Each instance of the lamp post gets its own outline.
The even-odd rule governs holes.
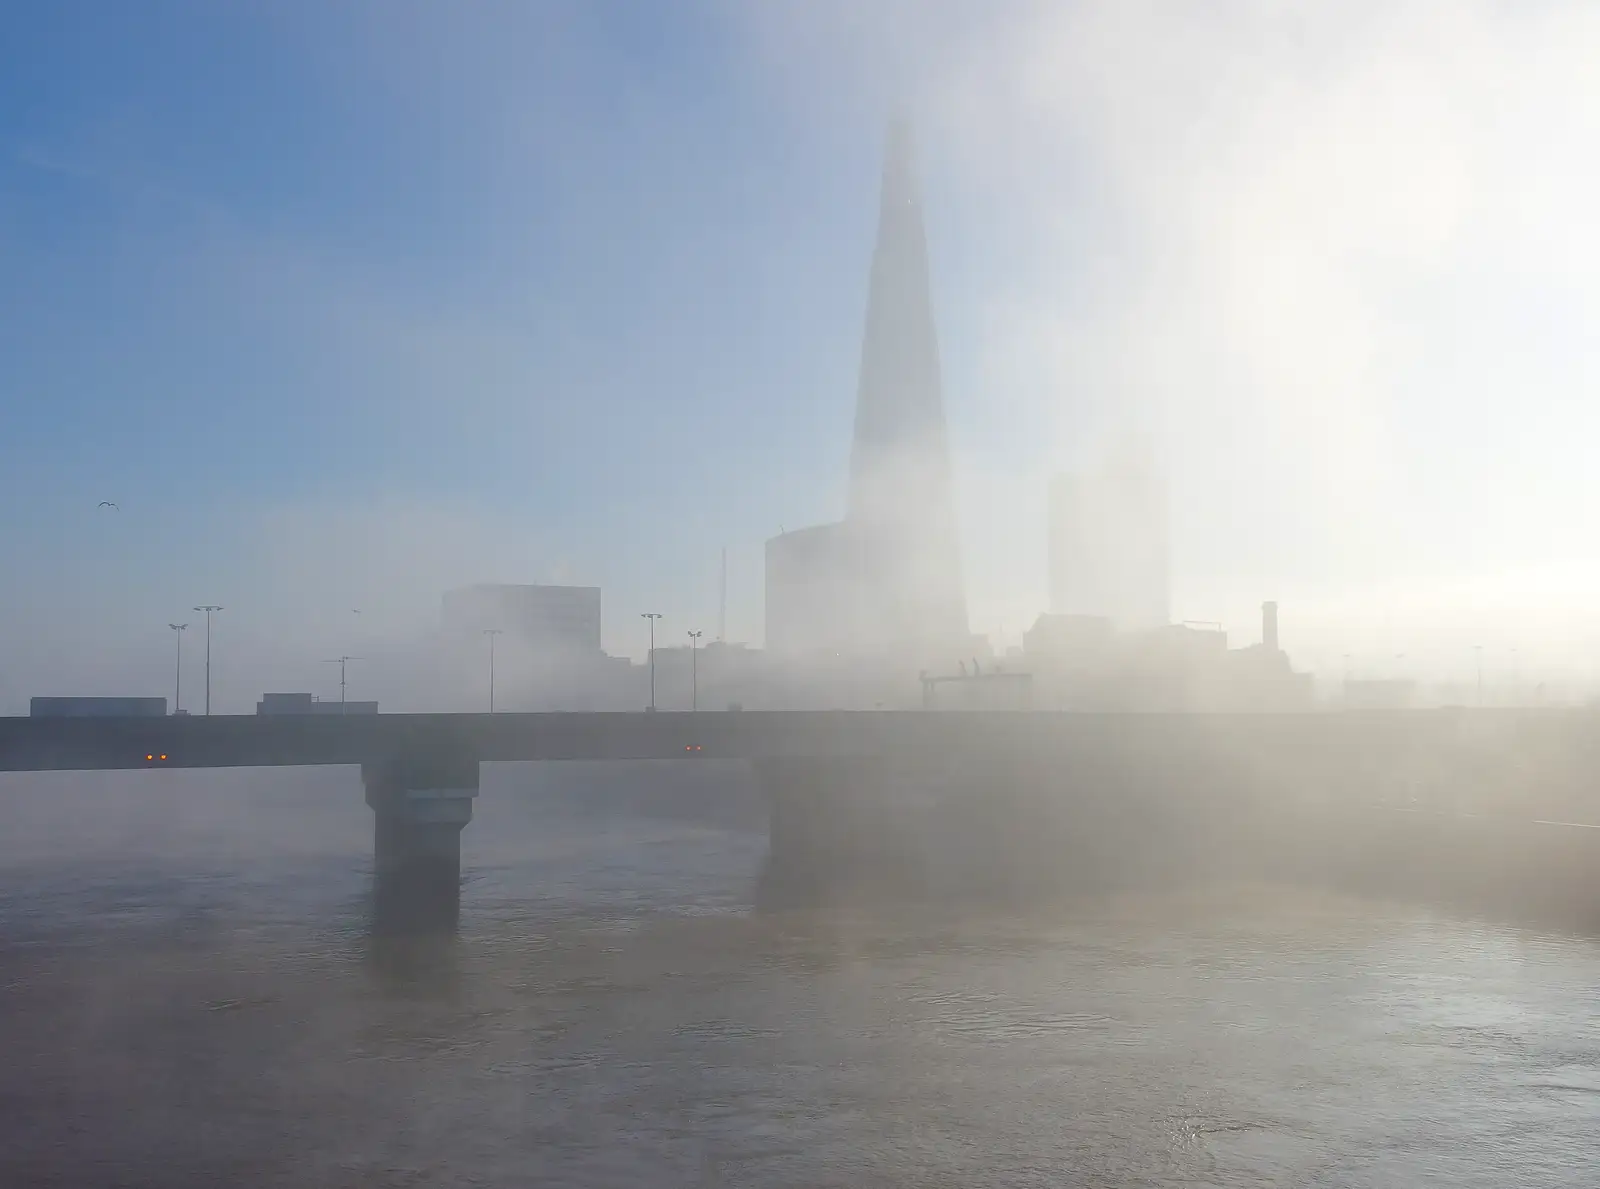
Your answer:
[[[204,612],[206,616],[206,650],[205,673],[205,715],[209,717],[211,709],[210,703],[211,681],[211,640],[212,614],[225,608],[219,605],[200,605],[192,609],[198,612]]]
[[[489,647],[489,713],[493,714],[495,710],[495,638],[502,633],[502,629],[494,628],[487,628],[482,631],[488,637]]]
[[[323,663],[338,663],[341,668],[340,684],[341,692],[340,703],[342,716],[345,712],[346,700],[346,666],[349,661],[363,659],[355,656],[343,655],[341,657],[328,659]]]
[[[660,613],[645,612],[640,615],[649,622],[649,650],[650,694],[649,711],[654,712],[656,707],[655,656],[654,633],[655,621],[663,617]]]
[[[182,633],[189,625],[183,624],[169,623],[169,628],[175,632],[176,651],[175,676],[174,715],[181,713],[181,649]]]
[[[697,640],[702,637],[703,632],[699,630],[692,630],[687,632],[691,642],[691,710],[697,710]]]

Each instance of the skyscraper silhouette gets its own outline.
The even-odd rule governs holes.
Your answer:
[[[934,637],[966,634],[966,613],[958,550],[950,465],[922,209],[914,175],[911,130],[899,120],[889,130],[883,170],[878,236],[872,265],[860,370],[850,473],[849,518],[875,537],[895,563],[882,576],[894,616],[910,613],[918,634]]]
[[[896,652],[931,662],[944,655],[965,655],[968,635],[922,208],[914,176],[910,125],[899,120],[890,126],[884,157],[877,242],[871,268],[851,455],[847,515],[843,522],[785,534],[768,543],[768,645],[782,651]]]

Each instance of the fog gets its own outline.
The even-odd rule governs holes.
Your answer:
[[[229,107],[253,113],[292,198],[189,154],[136,83],[13,135],[0,198],[0,254],[19,313],[7,335],[11,459],[0,606],[0,706],[15,714],[33,693],[169,693],[174,622],[186,620],[185,702],[201,688],[195,603],[218,602],[212,695],[218,710],[246,713],[268,688],[338,694],[336,656],[352,654],[350,693],[395,709],[468,707],[438,684],[439,595],[468,582],[566,582],[601,586],[607,652],[645,660],[644,610],[662,612],[663,645],[716,626],[720,550],[728,549],[727,638],[764,643],[763,542],[843,515],[884,130],[897,112],[913,122],[969,628],[1003,655],[1050,605],[1046,511],[1052,477],[1093,470],[1133,431],[1154,440],[1170,498],[1170,617],[1223,624],[1233,645],[1256,641],[1259,603],[1278,600],[1294,668],[1331,682],[1347,675],[1589,696],[1600,577],[1582,531],[1600,483],[1587,463],[1600,234],[1594,231],[1600,18],[1583,3],[933,3],[701,5],[669,25],[561,4],[460,13],[425,6],[286,9],[244,24],[207,21],[196,61],[256,33],[301,82],[251,80]],[[297,151],[270,138],[305,118],[356,144],[347,175],[315,137]],[[91,261],[44,232],[40,209],[80,204]],[[654,57],[638,44],[658,32],[689,59]]]
[[[53,4],[8,9],[0,57],[0,1070],[0,1184],[1085,1184],[1576,1185],[1600,1160],[1594,1120],[1600,563],[1589,541],[1600,281],[1600,8],[1576,0],[768,0]],[[20,720],[35,695],[175,696],[187,712],[247,716],[269,692],[277,714],[359,713],[362,720]],[[640,711],[656,714],[402,718],[404,711]],[[971,710],[984,713],[763,714],[776,710]]]
[[[1585,66],[1598,38],[1594,15],[1582,5],[1415,4],[1001,4],[981,18],[957,5],[899,8],[868,31],[841,5],[817,55],[842,52],[864,72],[889,59],[918,97],[924,151],[937,162],[926,186],[975,628],[991,631],[1010,614],[1013,631],[1041,607],[1042,474],[1092,464],[1122,429],[1157,433],[1172,489],[1174,617],[1217,620],[1248,633],[1260,598],[1282,600],[1297,662],[1328,672],[1349,652],[1368,670],[1403,652],[1417,671],[1443,680],[1471,672],[1473,644],[1510,666],[1590,673],[1594,571],[1579,526],[1596,493],[1580,455],[1593,423],[1581,395],[1593,368],[1581,327],[1593,307],[1595,238],[1580,212],[1595,198],[1596,88]]]

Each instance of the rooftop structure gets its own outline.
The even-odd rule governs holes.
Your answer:
[[[30,718],[52,718],[163,717],[168,711],[165,697],[66,697],[33,697],[30,701]]]
[[[309,692],[294,692],[290,693],[264,693],[257,705],[256,714],[261,715],[339,715],[378,714],[378,705],[377,701],[336,701],[318,700]]]

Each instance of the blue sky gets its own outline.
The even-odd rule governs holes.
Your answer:
[[[456,580],[561,578],[604,583],[613,600],[714,617],[718,546],[731,544],[737,569],[735,625],[759,639],[759,542],[779,527],[835,514],[848,431],[855,347],[874,210],[878,121],[823,129],[785,108],[741,58],[737,26],[712,6],[586,5],[230,5],[30,5],[0,50],[0,375],[6,407],[0,465],[8,505],[29,510],[5,529],[8,556],[27,559],[7,593],[24,614],[50,619],[63,602],[126,628],[116,600],[133,602],[157,625],[192,601],[218,600],[242,620],[260,600],[262,551],[287,548],[294,579],[340,608],[398,593],[371,588],[408,567],[340,565],[332,541],[266,542],[262,520],[343,518],[359,553],[375,519],[417,522],[414,543],[401,531],[383,549],[432,555],[468,521],[489,555],[464,547]],[[123,505],[116,518],[95,509],[100,498]],[[432,589],[405,593],[408,605],[438,597]],[[437,583],[446,562],[414,574]]]
[[[665,611],[673,631],[714,624],[718,547],[730,547],[732,635],[761,639],[760,544],[769,534],[840,513],[883,121],[897,103],[916,115],[975,630],[1014,636],[1044,603],[1043,490],[1050,471],[1083,463],[1115,426],[1158,429],[1173,473],[1177,614],[1232,622],[1246,640],[1261,597],[1285,602],[1285,639],[1304,656],[1390,655],[1428,623],[1444,670],[1510,617],[1537,614],[1552,655],[1595,625],[1577,612],[1600,587],[1581,538],[1600,489],[1590,476],[1600,240],[1587,229],[1600,184],[1588,163],[1600,121],[1588,59],[1600,38],[1584,4],[1507,7],[1482,0],[1191,6],[1165,0],[686,3],[151,3],[14,4],[0,46],[0,499],[3,710],[32,692],[121,692],[165,665],[168,621],[198,601],[225,603],[237,709],[272,681],[304,687],[350,640],[350,609],[389,638],[426,624],[445,585],[475,580],[595,582],[605,587],[609,648],[640,654],[637,610]]]
[[[673,491],[731,469],[731,485],[774,466],[749,428],[751,386],[787,388],[761,419],[790,417],[781,437],[824,441],[815,408],[794,407],[795,390],[848,377],[850,317],[870,215],[872,127],[853,145],[854,204],[847,204],[834,146],[808,142],[739,73],[713,22],[687,6],[669,22],[657,6],[579,7],[479,6],[474,27],[456,31],[441,7],[35,5],[1,61],[7,389],[28,395],[8,433],[6,472],[25,489],[105,495],[199,532],[215,504],[382,491],[559,496],[577,524],[633,501],[595,500],[596,486]],[[702,444],[740,433],[713,468],[685,466]],[[833,261],[818,261],[803,245],[823,233],[840,241]],[[843,335],[846,348],[822,376],[812,362]]]

